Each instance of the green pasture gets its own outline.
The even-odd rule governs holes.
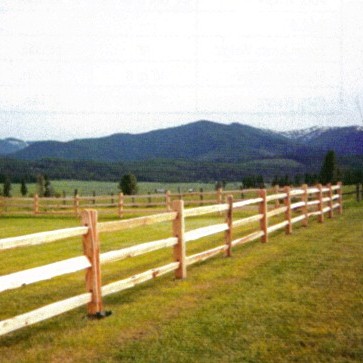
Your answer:
[[[114,182],[90,181],[70,180],[53,180],[51,183],[56,193],[62,195],[63,191],[65,191],[67,196],[73,196],[75,188],[77,189],[79,194],[85,196],[90,196],[94,192],[98,195],[109,195],[112,193],[116,194],[119,193],[118,183]],[[201,187],[205,191],[215,191],[215,183],[169,183],[147,182],[138,182],[138,194],[147,194],[150,192],[151,194],[155,193],[155,190],[160,189],[169,190],[174,193],[178,192],[180,187],[181,192],[188,192],[191,188],[198,193]],[[21,196],[20,191],[20,184],[14,183],[12,185],[12,196]],[[228,190],[239,189],[240,183],[232,182],[234,183],[227,183],[226,189]],[[34,194],[36,190],[35,182],[27,184],[29,194]]]
[[[292,235],[286,236],[283,231],[274,233],[266,245],[256,241],[246,245],[234,247],[232,258],[218,256],[189,268],[187,280],[177,281],[169,274],[129,290],[111,295],[104,299],[105,310],[112,310],[112,316],[98,321],[87,319],[85,306],[37,324],[0,337],[0,361],[5,362],[274,362],[361,362],[363,357],[363,204],[355,202],[353,196],[344,203],[344,214],[319,224],[316,218],[311,218],[307,229],[296,224]],[[0,320],[5,319],[84,292],[84,271],[0,293]],[[39,246],[1,251],[0,276],[83,254],[81,238],[72,238],[66,240]],[[39,217],[0,217],[0,238],[81,225],[78,219],[70,217]],[[172,261],[172,249],[166,249],[135,258],[103,265],[103,283],[106,284]],[[160,239],[171,235],[171,223],[163,223],[118,233],[104,233],[100,235],[102,252],[108,251],[142,242]],[[223,233],[187,244],[187,255],[223,244]],[[215,214],[187,219],[186,226],[188,230],[223,221],[223,215]],[[235,238],[250,232],[243,227],[233,233]],[[254,212],[249,210],[236,213],[236,219]]]

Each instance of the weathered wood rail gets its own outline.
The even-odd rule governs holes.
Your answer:
[[[97,210],[82,210],[82,226],[3,239],[0,240],[0,250],[48,243],[72,237],[82,237],[84,255],[2,276],[0,276],[0,292],[82,270],[86,270],[86,293],[47,305],[21,315],[0,321],[0,336],[50,318],[86,304],[89,316],[104,316],[102,297],[133,287],[144,282],[174,271],[176,279],[186,279],[188,266],[222,253],[226,256],[231,256],[234,247],[259,239],[264,243],[268,242],[270,234],[282,228],[288,234],[292,233],[293,224],[300,222],[306,227],[310,217],[317,216],[320,223],[324,221],[325,214],[332,218],[336,209],[341,214],[343,210],[341,182],[333,186],[316,186],[309,189],[306,185],[298,189],[284,188],[283,192],[268,195],[265,189],[259,190],[257,198],[235,201],[232,195],[228,196],[226,203],[185,209],[184,200],[173,200],[170,212],[130,219],[100,223],[97,219]],[[101,265],[137,256],[165,248],[172,248],[174,261],[169,263],[103,286],[101,279]],[[160,240],[147,242],[129,247],[100,254],[100,244],[99,233],[116,232],[162,222],[172,222],[172,236]],[[219,246],[188,256],[187,251],[187,243],[219,233],[224,233],[223,244]],[[225,213],[225,222],[187,231],[185,225],[188,218],[213,213]],[[233,219],[234,212],[248,206],[257,206],[257,214],[239,219]],[[257,229],[245,235],[240,231],[238,237],[234,238],[234,232],[239,228],[259,221]],[[275,222],[274,218],[280,215],[284,220]]]

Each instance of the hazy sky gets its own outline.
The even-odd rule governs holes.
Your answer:
[[[158,128],[174,126],[200,119],[206,119],[228,123],[239,122],[277,130],[303,128],[315,125],[328,126],[363,124],[359,111],[359,101],[363,112],[363,0],[353,0],[0,0],[0,138],[13,136],[28,140],[49,139],[67,140],[72,138],[106,135],[118,132],[138,133]]]

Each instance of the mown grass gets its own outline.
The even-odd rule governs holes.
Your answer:
[[[187,280],[176,282],[170,274],[127,291],[104,298],[105,309],[114,312],[111,316],[98,322],[85,318],[85,308],[78,309],[0,338],[0,357],[5,362],[231,362],[361,362],[363,357],[363,244],[362,205],[349,200],[343,214],[321,224],[312,219],[308,228],[297,227],[292,235],[286,236],[281,232],[275,233],[265,245],[258,241],[234,249],[232,258],[217,257],[189,268]],[[1,307],[0,320],[60,299],[84,292],[83,273],[78,273],[0,294]],[[81,254],[80,238],[47,245],[2,252],[0,273],[4,274]],[[107,283],[171,261],[171,250],[165,250],[133,259],[106,265],[103,271],[103,281]],[[72,218],[49,218],[1,218],[1,237],[69,226],[79,224]],[[100,235],[104,251],[170,235],[171,226],[167,223],[127,232]],[[191,243],[187,245],[188,255],[222,243],[222,234]],[[223,216],[214,215],[193,219],[187,222],[187,229],[221,221]]]

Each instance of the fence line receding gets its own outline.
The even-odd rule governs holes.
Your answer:
[[[286,187],[282,190],[276,190],[274,194],[268,194],[265,189],[258,190],[258,195],[254,198],[234,201],[232,194],[226,197],[226,203],[197,207],[186,209],[184,200],[178,198],[172,201],[170,212],[130,219],[98,223],[98,211],[86,209],[82,211],[82,226],[10,238],[0,239],[0,250],[29,246],[52,242],[71,237],[82,237],[83,255],[42,266],[0,276],[0,292],[82,270],[86,272],[86,293],[47,305],[33,311],[0,321],[0,336],[13,331],[50,318],[86,304],[88,315],[101,317],[106,315],[104,310],[102,297],[127,289],[173,271],[177,279],[186,279],[188,266],[222,253],[226,256],[231,256],[234,247],[259,239],[264,243],[268,242],[270,234],[284,228],[286,234],[292,233],[294,224],[301,222],[303,226],[307,226],[310,218],[316,215],[320,223],[324,222],[325,215],[332,219],[336,210],[341,214],[343,210],[342,197],[342,184],[335,185],[309,187],[305,185],[297,189]],[[103,286],[101,279],[101,265],[141,255],[165,248],[172,248],[173,262],[160,266]],[[163,222],[171,222],[171,236],[160,240],[146,242],[126,248],[100,253],[100,233],[113,233],[137,227],[156,224]],[[219,246],[191,255],[187,254],[187,243],[219,233],[224,233],[223,243]],[[225,222],[186,231],[185,226],[188,218],[213,213],[224,214]],[[239,219],[235,218],[235,211],[254,208],[257,213]],[[241,232],[241,226],[251,225],[256,226],[254,231]],[[283,220],[275,220],[276,216],[281,216]]]

